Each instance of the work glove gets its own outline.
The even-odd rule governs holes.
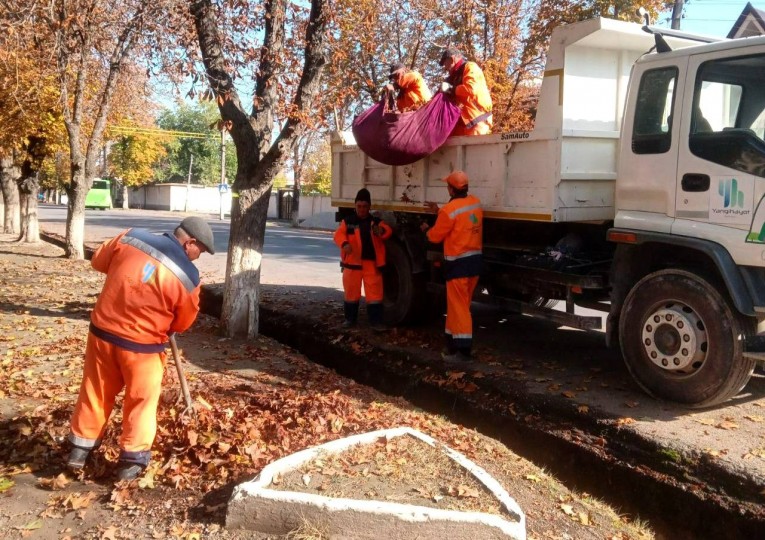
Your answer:
[[[442,82],[440,87],[440,91],[444,93],[450,93],[453,89],[452,85],[447,82]]]

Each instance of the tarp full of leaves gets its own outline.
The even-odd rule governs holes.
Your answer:
[[[357,144],[368,156],[381,163],[399,166],[413,163],[432,153],[444,143],[457,123],[460,113],[458,107],[447,97],[439,91],[429,103],[415,111],[401,113],[394,111],[385,98],[355,118],[351,128]]]

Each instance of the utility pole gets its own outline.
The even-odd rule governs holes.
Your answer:
[[[225,172],[225,126],[221,125],[220,157],[221,161],[220,172],[220,184],[219,188],[220,200],[220,208],[219,219],[223,221],[225,212],[224,209],[224,196],[227,191],[227,182]]]
[[[184,212],[188,212],[189,201],[190,191],[190,187],[192,171],[193,161],[193,154],[191,154],[187,180],[187,186],[185,204],[184,208]]]
[[[681,25],[682,13],[684,4],[684,0],[675,0],[672,13],[671,26],[672,30],[673,29],[679,30]]]

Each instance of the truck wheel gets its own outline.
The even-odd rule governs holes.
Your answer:
[[[413,275],[412,270],[412,265],[405,247],[397,241],[388,241],[386,245],[386,264],[383,274],[385,319],[387,324],[394,326],[418,321],[426,303],[426,291],[424,275]]]
[[[650,395],[695,407],[710,406],[724,401],[737,394],[747,383],[753,371],[755,362],[744,358],[742,336],[747,330],[747,323],[731,306],[715,287],[700,277],[682,270],[663,270],[648,275],[638,282],[629,293],[623,306],[619,326],[622,353],[628,370],[637,383]]]

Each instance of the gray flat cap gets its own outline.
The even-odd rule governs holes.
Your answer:
[[[452,47],[447,47],[443,52],[441,57],[439,61],[439,66],[443,66],[448,58],[463,57],[462,53],[456,48]]]
[[[214,254],[214,238],[213,233],[208,223],[201,218],[196,216],[192,216],[184,219],[180,224],[180,228],[186,232],[190,236],[199,242],[209,254]]]

